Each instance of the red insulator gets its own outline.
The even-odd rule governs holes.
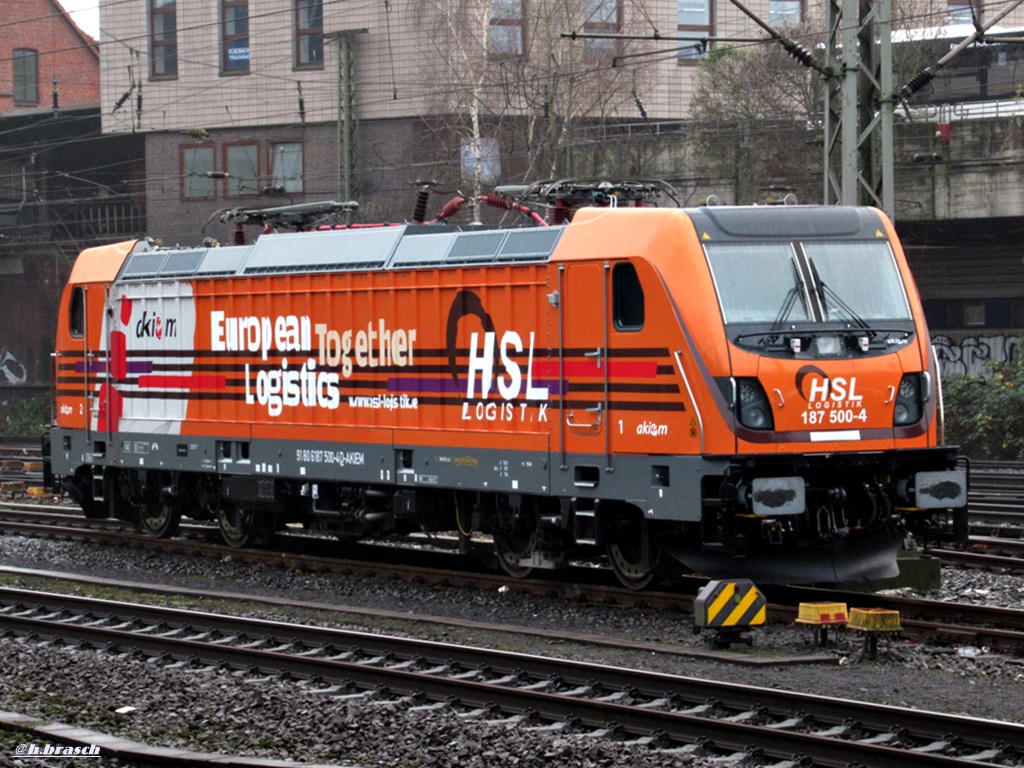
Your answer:
[[[555,202],[552,212],[551,219],[552,225],[560,225],[568,222],[571,218],[571,211],[568,205],[563,200],[559,200]]]
[[[548,223],[536,212],[523,205],[493,193],[480,198],[481,202],[491,206],[511,211],[518,211],[529,217],[537,224],[541,226],[548,226]]]
[[[233,241],[233,245],[245,245],[245,235],[244,230],[241,224],[237,224],[234,232]]]
[[[491,193],[481,198],[484,203],[490,206],[507,210],[519,210],[520,206],[514,201],[503,197],[497,194]]]
[[[463,208],[466,202],[465,198],[461,196],[450,199],[445,205],[444,205],[437,217],[438,220],[445,220],[458,214]]]
[[[430,189],[422,188],[417,192],[416,201],[413,214],[413,221],[417,223],[423,223],[425,220],[427,207],[430,193]]]

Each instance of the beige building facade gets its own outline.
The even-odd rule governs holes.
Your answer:
[[[741,168],[729,178],[710,178],[694,170],[691,112],[701,64],[721,51],[764,48],[769,38],[760,21],[789,35],[820,61],[827,38],[824,5],[799,0],[575,0],[393,0],[360,4],[331,0],[100,0],[103,132],[146,135],[147,206],[152,234],[177,240],[199,235],[230,236],[214,217],[221,209],[354,197],[365,221],[407,217],[417,184],[430,179],[440,189],[473,192],[473,184],[513,183],[567,175],[656,175],[677,186],[683,203],[697,203],[712,193],[733,201],[726,189],[746,181]],[[944,175],[918,161],[919,156],[971,157],[974,147],[935,145],[933,119],[924,117],[897,139],[897,213],[915,218],[987,214],[983,207],[964,209],[956,193],[955,173]],[[894,26],[936,29],[971,18],[967,0],[909,1],[894,10]],[[956,82],[961,97],[980,80],[973,70]],[[751,88],[776,76],[768,67],[750,74]],[[953,131],[956,137],[991,133],[973,128]],[[1000,21],[1001,28],[1014,27],[1013,13]],[[1003,69],[1016,81],[1016,61]]]

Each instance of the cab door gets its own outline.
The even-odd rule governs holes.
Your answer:
[[[57,331],[55,358],[55,381],[56,422],[58,427],[66,429],[89,429],[91,425],[88,409],[90,401],[90,381],[88,330],[88,285],[75,285],[65,288]]]
[[[599,263],[577,263],[566,266],[561,276],[561,299],[562,339],[559,363],[561,387],[561,448],[563,469],[572,472],[572,485],[582,488],[598,486],[602,470],[610,468],[610,451],[608,425],[609,395],[607,265]]]

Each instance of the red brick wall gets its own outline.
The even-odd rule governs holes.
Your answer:
[[[55,79],[59,95],[58,104],[63,107],[99,103],[100,97],[99,53],[97,43],[78,28],[55,0],[0,0],[0,111],[40,109],[52,107],[52,87]],[[14,104],[13,81],[13,51],[20,48],[33,49],[38,53],[38,80],[39,102],[34,105]]]

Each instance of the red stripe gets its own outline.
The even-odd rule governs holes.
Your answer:
[[[138,378],[138,385],[143,388],[170,389],[222,389],[226,387],[226,376],[207,376],[193,375],[181,376],[159,375],[145,375]]]
[[[614,377],[635,378],[651,378],[657,375],[657,363],[645,361],[612,361],[609,365],[609,375]],[[592,377],[604,376],[604,370],[597,367],[596,361],[564,361],[563,375],[567,376]],[[559,361],[545,360],[535,362],[534,377],[557,377],[559,373]]]

